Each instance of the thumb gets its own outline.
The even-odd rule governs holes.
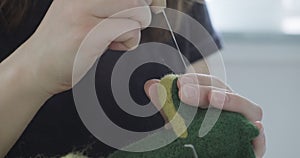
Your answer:
[[[158,110],[162,116],[165,122],[166,123],[168,123],[165,126],[166,129],[170,129],[171,127],[171,126],[168,122],[168,120],[162,109],[163,105],[161,105],[161,101],[159,99],[158,93],[158,89],[160,85],[160,80],[154,79],[147,81],[144,86],[144,89],[146,94],[151,101]]]
[[[147,81],[144,86],[144,89],[146,94],[151,101],[158,110],[161,110],[162,107],[159,101],[158,94],[158,87],[160,83],[159,84],[159,80],[155,79],[154,79]]]

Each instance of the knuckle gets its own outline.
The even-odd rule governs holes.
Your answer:
[[[217,81],[219,81],[219,78],[213,75],[211,75],[211,79]]]
[[[212,77],[213,84],[214,83],[218,85],[222,87],[221,88],[227,89],[226,88],[225,84],[221,79],[217,78],[219,77],[213,76]]]
[[[204,75],[202,74],[192,74],[189,76],[191,79],[192,80],[198,84],[200,84],[205,83],[205,79],[206,80]]]
[[[240,95],[232,93],[227,93],[230,99],[230,101],[236,104],[236,106],[243,106],[243,100]]]

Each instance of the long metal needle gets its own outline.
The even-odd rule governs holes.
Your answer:
[[[165,12],[165,10],[163,10],[162,13],[165,19],[171,34],[173,40],[175,44],[176,48],[178,51],[181,59],[185,68],[186,70],[187,68],[187,64],[186,64],[182,53],[180,49],[174,33],[169,21],[167,16]]]
[[[198,158],[198,155],[193,145],[191,144],[185,144],[184,147],[189,148],[191,148],[194,155],[194,158]]]
[[[165,12],[165,10],[163,10],[162,13],[165,19],[169,29],[174,42],[177,49],[179,53],[181,59],[184,65],[185,69],[187,69],[187,64],[186,64],[182,53],[180,49],[174,33],[169,21],[167,16]],[[198,158],[198,155],[193,145],[189,144],[185,144],[184,147],[189,148],[191,148],[193,152],[195,158]]]

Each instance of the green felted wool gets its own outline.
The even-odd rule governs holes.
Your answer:
[[[218,120],[210,132],[205,136],[201,138],[198,136],[200,127],[207,111],[199,109],[194,119],[188,128],[186,126],[182,116],[178,115],[174,115],[180,103],[178,95],[177,80],[177,75],[167,75],[159,82],[165,87],[167,98],[164,102],[163,111],[168,119],[169,121],[175,116],[175,121],[171,123],[173,132],[179,137],[174,141],[166,146],[156,150],[145,152],[135,152],[117,151],[109,156],[109,158],[191,158],[195,157],[193,153],[192,149],[183,147],[187,144],[192,144],[197,152],[198,157],[203,158],[255,158],[255,156],[251,142],[259,134],[259,130],[241,114],[230,112],[222,111]],[[143,139],[148,143],[160,141],[164,141],[164,137],[156,138],[154,134]],[[142,143],[137,142],[131,145],[142,145]]]

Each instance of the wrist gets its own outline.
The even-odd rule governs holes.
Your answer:
[[[53,95],[47,92],[47,91],[42,84],[42,83],[39,79],[36,72],[38,65],[36,65],[35,58],[30,54],[35,54],[35,52],[30,52],[30,50],[26,48],[24,44],[18,48],[14,53],[1,63],[1,72],[3,72],[3,76],[5,76],[6,82],[8,82],[7,86],[8,85],[13,86],[7,88],[12,89],[18,90],[21,95],[22,93],[24,97],[28,97],[37,101],[41,101],[46,100],[52,96]]]

